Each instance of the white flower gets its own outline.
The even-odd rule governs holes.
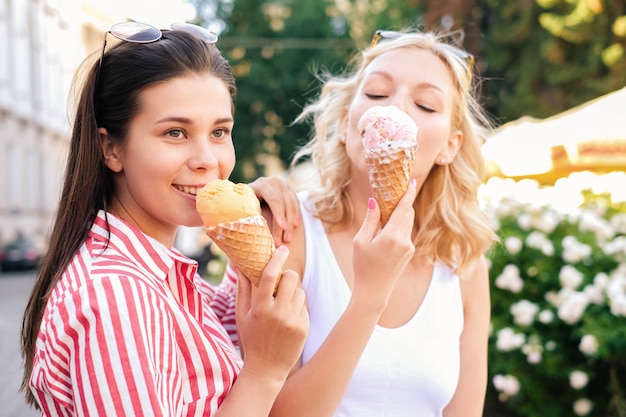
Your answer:
[[[598,287],[604,289],[608,283],[609,281],[609,277],[606,273],[602,272],[599,272],[594,278],[593,284]]]
[[[584,279],[584,275],[574,267],[570,265],[564,265],[561,269],[559,273],[559,277],[560,281],[562,287],[567,288],[575,289],[579,287]]]
[[[536,231],[532,231],[526,238],[526,245],[531,248],[540,249],[542,245],[546,242],[549,242],[549,240],[544,233],[543,233]]]
[[[590,334],[582,336],[579,346],[579,350],[584,354],[588,356],[592,356],[595,355],[599,347],[598,342],[595,336]]]
[[[549,291],[545,294],[544,298],[551,304],[555,306],[559,306],[561,302],[560,297],[560,293],[555,291]]]
[[[612,314],[616,316],[626,316],[626,263],[622,263],[616,270],[612,272],[609,281],[605,287],[605,292],[608,299],[608,303]]]
[[[561,219],[559,215],[555,211],[551,210],[546,210],[541,216],[538,220],[537,224],[537,228],[543,232],[548,233],[553,232],[558,225]]]
[[[609,302],[611,313],[615,316],[622,316],[626,317],[626,295],[622,295],[620,296],[611,298]]]
[[[569,378],[569,382],[572,388],[579,390],[585,387],[589,380],[588,375],[584,372],[577,370],[575,370],[570,373]]]
[[[593,303],[599,305],[604,305],[604,292],[602,288],[598,286],[594,285],[588,285],[584,287],[583,291],[590,303]]]
[[[563,252],[563,259],[567,262],[571,263],[575,263],[580,261],[590,256],[592,252],[591,246],[584,244],[580,242],[573,236],[567,236],[562,240]]]
[[[601,241],[612,238],[615,234],[615,228],[599,214],[589,211],[585,211],[581,213],[579,227],[580,231],[589,231],[595,234],[597,239]]]
[[[542,346],[539,337],[535,336],[530,336],[528,343],[523,346],[521,350],[526,356],[528,363],[533,364],[539,364],[542,360],[543,347]]]
[[[573,410],[576,415],[580,416],[584,416],[590,413],[593,407],[593,403],[588,399],[586,398],[583,398],[576,400],[573,405]]]
[[[516,334],[512,329],[507,327],[500,330],[497,335],[496,346],[498,350],[506,352],[519,348],[525,343],[525,336],[522,334]]]
[[[517,219],[519,227],[523,230],[527,231],[528,229],[529,231],[532,226],[532,219],[530,215],[526,213],[523,213],[519,215]]]
[[[502,273],[495,279],[495,284],[497,288],[509,290],[514,293],[517,293],[521,291],[523,287],[523,280],[520,275],[518,267],[512,264],[504,266]]]
[[[617,256],[622,258],[626,257],[626,236],[619,236],[614,239],[602,245],[602,249],[605,254]]]
[[[509,374],[505,375],[498,374],[493,377],[493,384],[496,389],[497,390],[504,393],[509,396],[514,396],[519,392],[520,388],[520,384],[518,379],[514,376]]]
[[[510,309],[510,312],[513,316],[513,320],[515,324],[522,326],[530,326],[533,322],[535,316],[539,310],[538,305],[527,300],[521,300],[518,302],[513,304]]]
[[[610,220],[611,227],[612,225],[616,231],[616,233],[625,234],[626,234],[626,213],[620,213],[613,215],[613,216]]]
[[[542,354],[543,353],[536,351],[534,351],[527,354],[527,362],[534,365],[540,363],[541,363],[542,359],[543,359]]]
[[[515,236],[511,236],[511,237],[506,238],[504,243],[506,249],[509,254],[514,255],[518,254],[521,250],[523,246],[523,243],[521,239]]]
[[[548,241],[543,243],[540,249],[542,253],[546,256],[551,256],[553,255],[555,251],[553,243],[550,241]]]
[[[580,320],[588,304],[588,300],[584,293],[578,292],[571,292],[564,300],[558,308],[557,314],[559,318],[568,324],[574,324]]]
[[[537,231],[533,231],[527,236],[526,241],[526,246],[540,250],[544,255],[549,256],[554,255],[554,246],[552,241],[546,237],[544,233]]]
[[[554,313],[550,310],[543,310],[539,313],[538,318],[538,319],[541,323],[545,324],[548,324],[552,322],[554,318]]]

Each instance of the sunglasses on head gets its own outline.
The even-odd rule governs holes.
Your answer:
[[[470,81],[472,76],[472,72],[474,63],[474,56],[468,52],[460,49],[452,45],[444,43],[441,43],[441,46],[445,49],[449,51],[456,56],[467,63],[468,81]],[[370,48],[375,46],[380,40],[387,39],[391,40],[399,38],[406,34],[401,32],[385,30],[377,30],[374,35],[370,44]]]
[[[123,41],[138,43],[150,43],[155,42],[161,39],[163,35],[161,30],[153,26],[144,23],[131,21],[118,23],[114,25],[105,33],[103,46],[98,65],[98,76],[101,67],[107,42],[107,35],[110,34]],[[189,33],[208,44],[215,44],[218,39],[217,34],[202,27],[187,23],[174,23],[170,25],[170,29],[182,31]]]

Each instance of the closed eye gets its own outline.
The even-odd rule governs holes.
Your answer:
[[[386,95],[368,94],[367,93],[364,95],[370,99],[375,100],[382,99],[387,97]]]
[[[418,108],[428,113],[434,113],[435,111],[435,110],[427,106],[420,104],[416,104]]]

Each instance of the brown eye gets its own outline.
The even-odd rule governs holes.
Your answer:
[[[184,132],[183,131],[178,129],[174,129],[167,132],[168,135],[173,138],[181,138],[184,136]]]
[[[213,136],[217,138],[222,138],[226,136],[229,132],[227,129],[223,128],[219,129],[218,129],[213,132]]]

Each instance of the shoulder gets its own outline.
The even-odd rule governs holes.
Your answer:
[[[466,272],[459,276],[464,308],[465,310],[472,309],[490,307],[489,290],[489,266],[486,258],[483,254],[474,265],[466,270]]]

